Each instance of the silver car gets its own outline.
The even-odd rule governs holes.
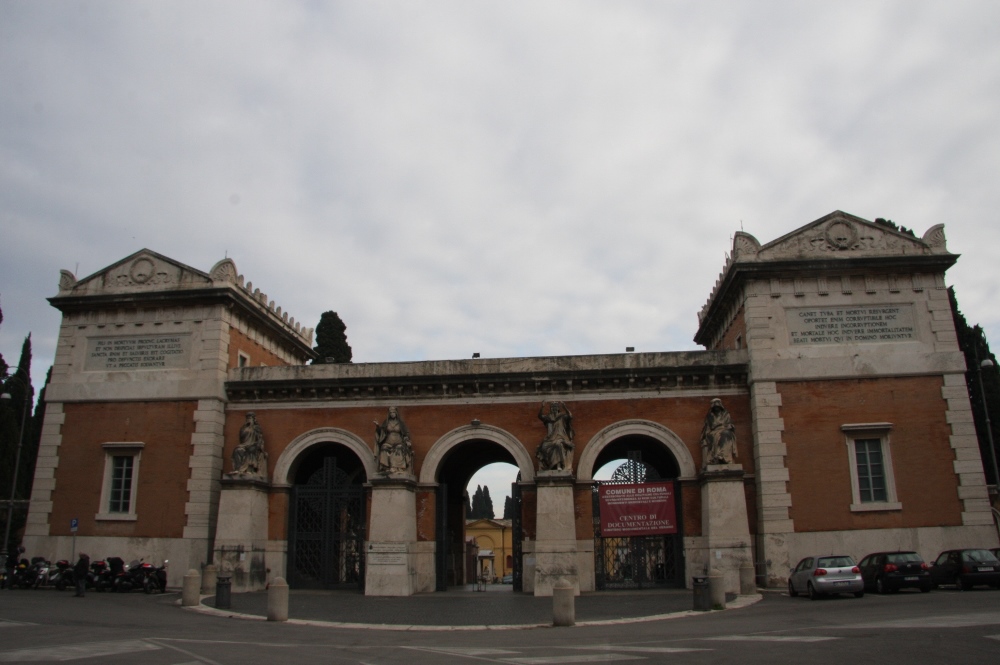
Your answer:
[[[790,572],[788,590],[790,596],[795,597],[802,593],[815,600],[826,594],[852,593],[860,599],[864,594],[864,582],[859,568],[851,556],[844,555],[822,555],[803,558]]]

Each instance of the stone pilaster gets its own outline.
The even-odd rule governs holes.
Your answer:
[[[955,456],[953,467],[958,480],[958,493],[963,505],[962,519],[964,525],[993,525],[993,520],[978,439],[976,434],[967,385],[964,374],[946,374],[943,378],[942,394],[947,404],[946,419],[951,428],[950,444]]]
[[[708,550],[707,562],[709,570],[717,571],[723,577],[725,592],[741,593],[740,568],[752,560],[751,541],[743,480],[745,475],[741,464],[713,464],[707,466],[700,476],[702,495],[702,528],[706,538]]]
[[[223,452],[224,440],[225,404],[222,400],[204,399],[198,401],[198,407],[194,414],[195,430],[191,437],[192,451],[189,459],[188,500],[185,506],[186,522],[183,534],[184,538],[210,540],[214,534],[219,501],[220,481],[224,468]]]
[[[753,418],[754,453],[756,476],[758,528],[757,559],[765,565],[768,586],[783,584],[789,567],[788,537],[794,530],[794,524],[788,513],[793,501],[787,487],[789,475],[785,462],[787,449],[783,439],[784,423],[779,413],[782,399],[775,382],[756,382],[751,384],[751,410]]]
[[[536,475],[537,496],[536,539],[534,543],[534,554],[535,562],[533,591],[535,596],[552,596],[554,587],[568,584],[574,588],[574,592],[577,596],[580,590],[575,523],[574,494],[574,480],[571,472],[543,471]]]
[[[416,479],[410,474],[396,474],[388,477],[372,479],[371,512],[369,540],[366,544],[365,595],[378,596],[411,596],[417,591],[418,582],[417,577],[418,559],[416,516]]]

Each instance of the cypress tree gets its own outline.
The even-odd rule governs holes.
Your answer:
[[[495,513],[493,503],[490,494],[488,485],[483,488],[482,508],[483,506],[482,517],[489,519],[495,519]]]
[[[965,317],[959,310],[954,288],[950,286],[948,293],[960,348],[965,356],[966,364],[966,382],[969,395],[987,483],[994,484],[998,482],[994,473],[993,460],[1000,462],[1000,449],[997,445],[998,432],[996,428],[1000,425],[1000,373],[996,358],[991,352],[984,331],[979,325],[969,326]],[[989,437],[986,422],[986,408],[993,431],[993,458],[990,454]],[[987,359],[992,361],[993,367],[980,368],[980,363]],[[980,390],[980,370],[983,390]]]
[[[336,312],[328,311],[323,313],[316,329],[316,345],[314,349],[318,355],[311,364],[346,363],[352,362],[352,350],[347,341],[346,326]]]

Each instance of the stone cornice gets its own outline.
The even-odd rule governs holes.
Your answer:
[[[494,359],[413,363],[384,363],[231,369],[225,391],[231,403],[247,402],[318,401],[351,402],[468,399],[485,399],[514,396],[536,399],[573,399],[575,395],[704,390],[745,387],[747,383],[746,352],[705,352],[670,353],[523,359]]]

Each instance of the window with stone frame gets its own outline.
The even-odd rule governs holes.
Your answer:
[[[841,428],[845,435],[849,463],[851,472],[852,498],[851,510],[857,512],[902,509],[896,494],[890,444],[891,423],[860,423],[844,425]]]
[[[136,493],[141,453],[144,446],[143,442],[110,442],[104,444],[105,460],[100,508],[100,512],[95,516],[97,520],[114,520],[127,521],[136,519]]]

